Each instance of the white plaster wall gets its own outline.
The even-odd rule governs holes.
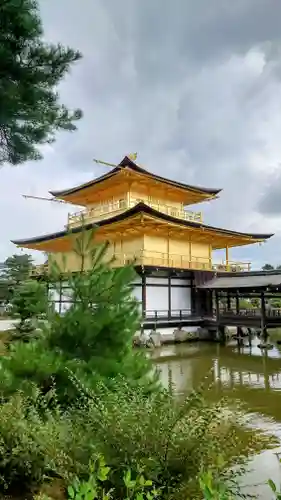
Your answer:
[[[133,281],[133,284],[140,284],[142,283],[142,279],[140,275],[136,275]]]
[[[160,284],[158,285],[168,286],[168,278],[148,277],[147,276],[146,281],[147,285],[152,284]]]
[[[171,290],[171,309],[174,310],[190,310],[191,308],[191,289],[189,288],[177,287],[172,287]]]
[[[174,285],[183,285],[190,286],[191,282],[191,280],[187,279],[171,278],[171,284]]]
[[[142,313],[142,287],[140,286],[136,286],[133,292],[133,294],[134,298],[138,301],[139,305],[139,311],[141,315]]]
[[[163,286],[155,287],[147,285],[146,290],[146,309],[147,311],[151,311],[158,310],[156,311],[163,311],[163,315],[167,315],[168,305],[168,288],[167,286]],[[160,312],[159,312],[159,316],[160,316]]]
[[[60,298],[59,293],[54,287],[50,287],[49,290],[49,299],[50,303],[53,302],[55,307],[55,311],[58,312],[59,312],[59,300]]]
[[[142,302],[142,287],[140,286],[138,286],[134,288],[133,295],[139,302]]]
[[[67,283],[63,283],[62,286],[62,293],[61,297],[62,301],[61,308],[61,313],[63,313],[69,309],[72,304],[71,296],[72,296],[71,290],[67,285]]]

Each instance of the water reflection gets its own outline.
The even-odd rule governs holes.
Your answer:
[[[237,399],[243,402],[247,410],[250,424],[254,427],[261,428],[275,435],[281,441],[281,354],[279,346],[267,351],[263,351],[256,346],[260,343],[260,339],[253,339],[251,346],[247,344],[239,348],[235,341],[226,346],[204,343],[167,346],[153,352],[154,359],[164,385],[179,396],[187,395],[191,390],[198,387],[205,378],[206,394],[208,398],[213,399],[223,396],[230,400]],[[250,491],[258,494],[259,499],[269,499],[267,486],[261,487],[260,484],[265,482],[269,477],[273,478],[277,483],[281,482],[280,468],[274,453],[280,453],[281,448],[275,448],[260,455],[253,460],[253,472],[246,477],[246,482],[250,487]],[[259,484],[257,491],[252,485]]]

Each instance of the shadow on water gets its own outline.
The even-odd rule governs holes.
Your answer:
[[[213,343],[181,344],[163,347],[154,351],[152,356],[159,371],[163,384],[179,397],[186,395],[193,389],[197,388],[202,384],[202,380],[206,377],[206,395],[211,401],[223,396],[230,400],[237,399],[245,405],[250,425],[267,431],[277,437],[280,443],[280,447],[273,450],[268,450],[255,458],[251,464],[251,473],[247,474],[245,481],[250,487],[251,493],[258,494],[258,498],[263,499],[270,498],[267,486],[260,486],[261,483],[265,483],[268,478],[275,480],[277,484],[281,484],[281,471],[275,454],[281,454],[281,346],[276,345],[271,350],[263,351],[258,348],[259,340],[254,338],[250,347],[245,339],[245,345],[239,348],[234,340],[225,346]],[[259,485],[254,489],[253,484]]]

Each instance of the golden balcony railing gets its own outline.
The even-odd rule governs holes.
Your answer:
[[[68,214],[68,221],[67,225],[69,228],[101,220],[115,216],[135,206],[143,200],[138,199],[134,199],[129,202],[124,199],[111,203],[98,205],[92,208],[83,210],[72,214]],[[185,210],[180,210],[176,207],[160,203],[155,203],[147,201],[144,201],[145,204],[158,211],[179,219],[197,222],[203,222],[202,212],[196,212]]]
[[[230,262],[217,264],[208,259],[200,257],[190,257],[186,255],[172,254],[164,253],[156,251],[141,250],[131,253],[117,253],[113,256],[111,255],[114,259],[112,263],[113,267],[121,267],[132,262],[136,265],[183,269],[188,270],[202,270],[220,272],[233,272],[250,271],[251,266],[250,263],[238,262]],[[48,264],[43,264],[33,268],[31,275],[34,277],[48,274]],[[78,270],[78,268],[74,268],[74,272]],[[108,259],[111,257],[108,254]],[[67,258],[66,260],[66,267],[67,265]]]
[[[213,263],[212,260],[200,257],[190,257],[186,255],[172,254],[164,253],[157,251],[142,250],[135,253],[128,254],[115,254],[114,266],[116,267],[124,265],[132,261],[135,261],[136,265],[141,265],[172,268],[196,270],[204,270],[220,272],[233,272],[250,271],[251,267],[251,263],[238,262],[218,263],[220,264]]]

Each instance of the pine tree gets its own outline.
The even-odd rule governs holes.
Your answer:
[[[51,281],[54,288],[62,277],[69,290],[69,299],[72,303],[67,311],[62,316],[55,312],[50,313],[49,324],[44,336],[25,344],[20,343],[14,347],[9,358],[2,358],[0,375],[0,393],[7,396],[18,389],[31,390],[31,385],[35,384],[44,394],[51,393],[55,386],[59,401],[64,406],[76,401],[79,393],[73,381],[78,379],[85,388],[93,389],[101,381],[110,387],[118,378],[124,379],[132,386],[142,385],[149,391],[155,387],[155,380],[152,376],[152,366],[149,360],[142,354],[133,349],[133,336],[140,326],[140,317],[138,304],[132,295],[135,272],[132,265],[114,269],[112,260],[106,257],[108,246],[107,242],[100,246],[92,245],[93,231],[82,231],[81,236],[74,241],[73,249],[81,263],[81,270],[75,274],[66,272],[67,262],[61,267],[51,263]]]
[[[136,275],[132,265],[127,265],[121,268],[113,268],[114,259],[106,258],[109,244],[93,245],[94,231],[82,231],[81,236],[74,241],[73,249],[81,264],[80,273],[69,273],[53,265],[52,278],[54,282],[58,282],[58,278],[63,272],[65,284],[70,291],[71,307],[62,315],[56,315],[51,324],[49,342],[52,349],[59,349],[69,361],[78,359],[87,364],[87,371],[108,380],[119,375],[137,380],[148,373],[150,366],[142,356],[138,356],[133,349],[133,338],[140,325],[140,317],[138,301],[133,297],[133,287],[132,283]],[[63,266],[67,269],[67,261]]]
[[[8,162],[14,165],[21,163],[27,160],[36,160],[42,158],[38,146],[54,141],[56,131],[63,130],[71,131],[76,129],[74,121],[81,118],[81,110],[70,112],[65,106],[60,104],[57,91],[57,86],[67,73],[71,65],[80,58],[81,54],[77,51],[57,45],[48,44],[43,41],[43,30],[37,0],[1,0],[0,5],[0,147],[0,163]]]
[[[0,278],[10,283],[10,284],[17,285],[22,282],[29,278],[31,269],[33,264],[33,258],[28,254],[21,254],[23,255],[14,254],[6,259],[3,264],[2,271],[0,275]]]

